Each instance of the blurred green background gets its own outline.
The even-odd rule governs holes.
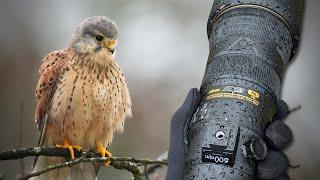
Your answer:
[[[205,0],[93,0],[89,1],[77,0],[57,0],[53,1],[45,0],[13,0],[7,1],[1,0],[0,13],[0,145],[0,151],[20,147],[35,146],[38,140],[38,133],[33,120],[35,104],[34,90],[38,76],[38,70],[42,57],[51,51],[64,48],[68,45],[74,27],[85,18],[96,15],[103,15],[108,16],[117,22],[120,30],[120,40],[117,53],[118,61],[125,73],[133,102],[133,118],[126,122],[124,134],[116,136],[110,148],[115,156],[129,156],[154,159],[168,149],[170,119],[172,115],[182,102],[189,88],[200,86],[206,63],[208,52],[208,44],[206,32],[206,21],[213,1]],[[292,164],[300,164],[301,168],[289,171],[293,180],[308,179],[318,179],[320,175],[320,143],[319,139],[320,133],[320,97],[317,91],[320,89],[320,62],[319,58],[320,54],[320,20],[320,1],[310,0],[307,2],[302,43],[300,51],[294,63],[289,67],[284,84],[283,97],[291,107],[301,104],[303,108],[289,117],[287,122],[294,132],[295,142],[286,152]],[[21,173],[21,161],[0,161],[0,173],[7,179],[15,179],[17,174]],[[101,168],[99,178],[120,180],[131,178],[129,173],[111,168]],[[24,158],[23,163],[26,168],[31,168],[33,158]]]

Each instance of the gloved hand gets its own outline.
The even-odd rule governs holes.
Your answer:
[[[292,140],[292,134],[290,128],[282,120],[290,113],[287,104],[283,101],[279,101],[279,109],[274,117],[273,121],[267,128],[265,132],[265,140],[268,146],[268,153],[266,158],[258,163],[257,171],[259,180],[288,180],[290,179],[287,173],[289,165],[288,159],[282,150],[290,144]],[[192,88],[189,92],[182,106],[176,111],[171,120],[170,139],[170,143],[168,155],[168,161],[167,180],[183,180],[184,174],[184,166],[186,154],[186,146],[185,139],[187,132],[186,128],[189,124],[200,103],[201,97],[200,93],[197,88]]]

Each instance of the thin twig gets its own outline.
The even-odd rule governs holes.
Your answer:
[[[155,164],[148,166],[147,171],[146,173],[149,175],[155,172],[158,168],[162,168],[163,166],[159,164]],[[160,156],[156,159],[159,160],[164,160],[168,159],[168,151],[165,152],[159,155]]]
[[[289,164],[288,168],[289,167],[293,169],[300,168],[300,165],[293,165]]]
[[[47,167],[36,172],[31,173],[19,179],[20,180],[26,180],[32,177],[38,176],[43,173],[56,169],[62,168],[67,166],[71,166],[76,164],[80,162],[81,162],[81,160],[85,157],[83,156],[79,158],[71,161],[68,161],[64,163],[53,165],[51,165]]]
[[[295,107],[291,109],[290,109],[288,114],[290,114],[296,111],[301,109],[302,107],[303,106],[299,105]]]

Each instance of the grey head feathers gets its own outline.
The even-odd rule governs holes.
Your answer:
[[[110,19],[104,16],[95,16],[85,19],[80,25],[81,33],[84,35],[88,34],[91,35],[101,35],[107,38],[113,39],[117,39],[118,35],[118,29],[116,24]]]
[[[110,19],[104,16],[95,16],[86,19],[80,23],[80,25],[76,27],[71,40],[71,46],[74,51],[78,53],[90,53],[100,51],[103,46],[101,39],[112,40],[117,40],[118,36],[118,29],[116,24]]]

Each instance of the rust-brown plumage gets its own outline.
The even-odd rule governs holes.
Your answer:
[[[122,71],[115,61],[115,55],[114,50],[117,39],[117,28],[114,22],[105,17],[95,17],[87,19],[78,26],[67,49],[53,52],[47,55],[43,60],[40,70],[40,76],[36,90],[37,102],[35,115],[35,119],[41,131],[40,146],[52,146],[59,144],[79,145],[84,149],[88,150],[95,149],[101,150],[101,145],[105,147],[112,141],[114,133],[123,131],[123,127],[125,118],[131,116],[131,101],[125,80]],[[38,178],[43,179],[57,178],[60,179],[94,179],[96,175],[92,164],[84,165],[52,171],[42,175]],[[42,168],[51,164],[63,161],[63,158],[56,158],[40,157],[35,166],[35,170]],[[86,170],[90,174],[84,174]],[[80,176],[76,174],[81,172]]]

